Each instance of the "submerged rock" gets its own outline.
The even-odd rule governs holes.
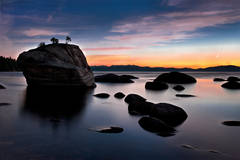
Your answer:
[[[188,117],[186,112],[181,108],[177,106],[167,103],[157,103],[159,104],[154,104],[152,107],[152,109],[149,115],[153,117],[155,117],[161,120],[167,124],[171,126],[176,126],[180,124],[186,120],[187,118]]]
[[[162,121],[156,118],[148,117],[143,117],[138,121],[140,122],[138,122],[141,127],[146,130],[150,132],[156,133],[161,136],[170,136],[174,135],[176,131],[173,127],[169,126]]]
[[[101,82],[116,83],[133,83],[135,82],[130,79],[132,78],[129,78],[129,77],[125,75],[126,76],[120,76],[113,74],[109,73],[111,74],[106,74],[98,76],[95,77],[95,82]]]
[[[100,94],[96,94],[93,96],[100,98],[106,98],[110,97],[110,95],[106,93],[98,93]]]
[[[124,131],[124,129],[123,128],[110,126],[110,127],[98,129],[94,131],[101,133],[120,133]]]
[[[0,103],[0,107],[3,106],[12,105],[9,103]]]
[[[230,81],[221,85],[223,86],[221,87],[228,89],[240,89],[240,83],[235,81]]]
[[[139,95],[135,94],[129,94],[129,96],[128,94],[124,100],[125,102],[129,104],[135,102],[145,102],[146,100],[146,99]]]
[[[117,92],[119,93],[114,94],[114,97],[120,99],[124,98],[125,96],[126,95],[121,92]]]
[[[240,126],[240,121],[226,121],[222,123],[223,125],[230,126]]]
[[[176,97],[181,97],[185,98],[196,97],[195,95],[187,94],[176,94]]]
[[[177,85],[173,87],[174,90],[179,91],[183,91],[185,88],[184,87],[180,85]]]
[[[39,47],[20,54],[17,60],[18,65],[22,70],[27,82],[28,86],[73,86],[83,88],[95,87],[94,78],[93,74],[91,70],[83,53],[77,45],[61,44],[51,44],[45,46]]]
[[[164,90],[168,89],[168,85],[166,83],[160,82],[146,82],[145,87],[146,89],[153,90]]]
[[[224,79],[220,78],[214,78],[214,80],[212,81],[219,82],[226,81]]]
[[[155,82],[163,82],[175,84],[186,84],[195,83],[197,82],[195,78],[189,75],[183,73],[177,72],[172,72],[168,73],[164,73],[158,76],[154,81]]]
[[[190,145],[186,144],[185,144],[180,145],[184,148],[189,149],[194,149],[192,150],[196,149],[196,148]]]
[[[229,77],[228,77],[227,81],[240,81],[240,78],[239,77],[231,76]]]

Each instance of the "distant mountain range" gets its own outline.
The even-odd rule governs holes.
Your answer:
[[[238,66],[231,65],[221,66],[212,67],[195,69],[189,68],[175,68],[157,67],[144,67],[133,65],[118,65],[106,66],[102,65],[104,66],[91,66],[91,69],[94,71],[163,71],[167,72],[172,71],[177,71],[192,72],[196,71],[201,72],[240,72],[240,67]],[[16,60],[11,58],[8,58],[0,56],[0,72],[3,71],[20,71],[20,69],[18,68]]]
[[[156,67],[144,67],[133,65],[114,65],[110,66],[91,66],[92,70],[95,71],[167,71],[165,72],[173,71],[177,71],[192,72],[196,71],[201,72],[240,72],[240,67],[232,65],[220,66],[211,67],[195,69],[189,68],[174,68]]]

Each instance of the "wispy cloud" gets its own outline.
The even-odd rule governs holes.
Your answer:
[[[49,36],[60,35],[65,36],[63,35],[67,35],[70,33],[66,32],[59,32],[54,30],[42,29],[35,28],[31,28],[31,29],[26,30],[22,32],[23,34],[30,37],[39,36]]]
[[[137,49],[134,47],[105,47],[103,48],[83,48],[83,50],[88,51],[115,51],[124,50],[128,50]]]
[[[134,43],[137,45],[146,45],[157,43],[163,43],[192,38],[198,36],[202,36],[196,30],[207,27],[216,27],[223,24],[235,23],[240,21],[240,11],[224,10],[221,11],[217,10],[215,11],[201,11],[203,12],[197,11],[185,12],[185,11],[160,14],[152,16],[144,17],[139,20],[131,21],[124,21],[119,24],[113,26],[111,32],[119,33],[119,35],[107,36],[105,38],[106,40],[119,41],[126,43]]]

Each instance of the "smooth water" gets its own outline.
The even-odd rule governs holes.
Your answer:
[[[26,84],[25,79],[21,73],[0,73],[0,82],[7,86],[7,90],[0,90],[0,103],[11,103],[11,105],[5,106],[0,106],[0,160],[95,160],[99,159],[104,160],[143,160],[147,159],[152,160],[181,160],[192,159],[197,160],[240,159],[239,144],[240,127],[232,127],[221,125],[222,121],[231,120],[240,120],[240,91],[228,90],[221,88],[222,82],[213,82],[213,78],[217,77],[221,77],[225,78],[230,75],[240,76],[240,73],[188,73],[197,78],[197,84],[189,85],[184,85],[186,89],[180,93],[193,94],[197,96],[193,98],[181,98],[175,97],[176,91],[170,88],[165,91],[147,91],[144,87],[146,81],[150,81],[159,75],[159,72],[119,72],[116,74],[130,74],[139,77],[133,84],[119,84],[97,83],[97,88],[89,92],[74,91],[70,92],[65,90],[59,89],[56,93],[42,90],[37,91],[28,89]],[[187,120],[181,125],[177,127],[177,132],[175,136],[167,137],[162,137],[144,130],[138,125],[139,116],[133,116],[128,113],[128,107],[124,100],[120,100],[113,97],[114,94],[120,91],[126,94],[132,93],[136,93],[141,95],[151,102],[167,102],[181,107],[187,112],[188,116]],[[119,126],[124,128],[124,132],[117,134],[108,134],[93,132],[92,128],[106,127],[109,126]],[[99,99],[91,95],[102,92],[110,93],[111,97],[107,99]],[[184,144],[191,145],[196,149],[189,149],[182,146]],[[105,72],[96,72],[96,76]],[[209,152],[210,150],[217,151],[218,153]],[[60,118],[60,122],[55,120]]]

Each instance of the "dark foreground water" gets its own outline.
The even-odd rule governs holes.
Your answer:
[[[55,92],[40,90],[34,90],[28,89],[24,78],[21,73],[0,73],[0,82],[7,86],[7,90],[0,90],[0,103],[11,103],[11,105],[4,106],[0,106],[0,160],[161,160],[184,160],[188,159],[201,160],[240,159],[239,144],[240,146],[240,127],[231,127],[222,125],[221,122],[228,120],[240,120],[240,91],[232,91],[221,88],[222,82],[215,83],[211,80],[215,77],[226,77],[230,75],[240,76],[240,73],[189,73],[198,79],[197,84],[191,85],[185,85],[186,89],[181,93],[193,94],[198,96],[193,98],[179,98],[175,97],[176,91],[170,88],[166,91],[148,91],[144,89],[145,82],[154,78],[161,73],[150,73],[137,72],[133,73],[126,73],[141,77],[132,84],[109,84],[97,83],[97,87],[93,90],[84,93],[78,90],[72,91],[68,91],[61,89]],[[146,131],[139,126],[138,121],[141,117],[131,116],[128,112],[128,105],[122,100],[114,99],[113,94],[120,91],[126,94],[135,93],[142,95],[152,102],[165,102],[174,104],[180,106],[187,112],[188,116],[187,120],[181,125],[177,127],[177,132],[175,136],[167,137],[162,137]],[[117,134],[107,134],[94,132],[88,128],[106,127],[111,125],[123,127],[125,132]],[[106,92],[112,96],[107,99],[99,99],[91,95],[102,92]],[[182,145],[189,145],[194,147],[194,149],[187,149]],[[98,72],[94,74],[102,74]]]

